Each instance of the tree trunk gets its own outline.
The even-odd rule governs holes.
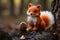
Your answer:
[[[2,13],[1,6],[1,0],[0,1],[0,17]]]
[[[58,30],[60,30],[60,0],[59,1],[58,5],[59,3],[58,10],[57,20],[58,26]]]
[[[21,1],[20,5],[21,3],[20,7],[20,15],[23,14],[23,9],[24,5],[23,7],[24,3],[24,0],[21,0]]]
[[[10,0],[10,8],[11,16],[14,16],[14,0]]]

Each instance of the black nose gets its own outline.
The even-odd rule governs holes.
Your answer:
[[[31,13],[31,15],[32,15],[32,14]]]

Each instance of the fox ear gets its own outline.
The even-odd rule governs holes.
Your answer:
[[[28,6],[28,8],[32,6],[32,3],[29,3]]]
[[[41,9],[41,5],[37,5],[37,8]]]

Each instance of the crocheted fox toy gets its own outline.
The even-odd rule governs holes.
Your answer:
[[[28,28],[30,30],[39,30],[37,29],[42,30],[46,30],[52,26],[53,23],[54,25],[54,17],[52,13],[48,11],[41,11],[41,5],[37,5],[37,6],[31,4],[31,2],[28,6],[27,15]]]

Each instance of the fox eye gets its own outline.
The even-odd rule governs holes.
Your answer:
[[[36,11],[35,9],[34,13],[38,12]]]

